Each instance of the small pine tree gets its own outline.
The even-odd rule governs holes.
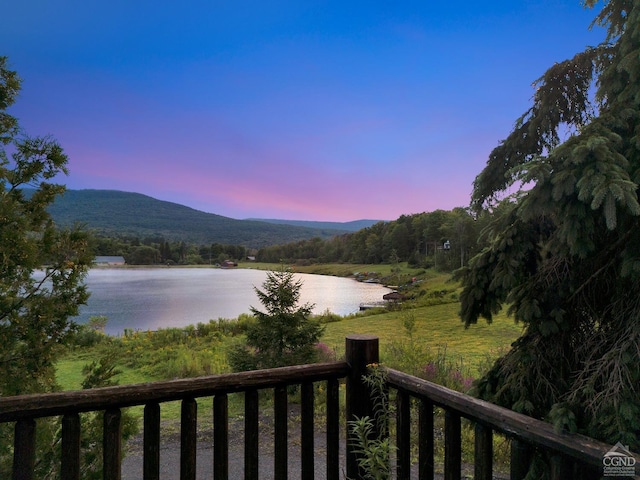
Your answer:
[[[279,270],[268,273],[262,289],[254,288],[266,312],[250,307],[257,321],[249,325],[246,334],[246,344],[240,344],[230,350],[229,363],[235,371],[277,367],[314,362],[316,358],[316,345],[325,328],[311,318],[312,304],[299,305],[302,282],[296,279],[290,269],[283,266]]]

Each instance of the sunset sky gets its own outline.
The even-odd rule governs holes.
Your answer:
[[[551,65],[601,41],[605,34],[601,28],[587,29],[596,12],[583,9],[579,0],[423,1],[273,0],[267,1],[23,0],[3,4],[0,34],[0,51],[23,79],[22,94],[11,110],[29,134],[50,134],[59,140],[69,157],[70,175],[62,180],[71,189],[113,189],[136,192],[224,216],[343,221],[365,218],[390,220],[402,215],[468,205],[474,177],[481,171],[492,148],[508,135],[516,119],[531,105],[532,83]]]

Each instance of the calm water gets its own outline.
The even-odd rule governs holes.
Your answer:
[[[239,269],[152,268],[146,269],[100,269],[91,269],[86,279],[91,296],[87,305],[81,307],[80,314],[76,319],[79,323],[84,323],[92,316],[108,316],[106,332],[113,335],[121,334],[125,328],[148,330],[170,327],[180,327],[220,318],[234,318],[243,313],[249,313],[250,305],[262,310],[253,287],[261,288],[267,272],[257,270]],[[388,289],[379,285],[361,283],[350,279],[317,275],[295,274],[304,283],[301,292],[301,303],[315,303],[314,313],[321,313],[327,309],[339,315],[346,315],[358,311],[360,303],[380,301]]]

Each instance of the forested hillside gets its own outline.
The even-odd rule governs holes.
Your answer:
[[[266,262],[276,262],[282,260],[299,263],[332,262],[365,263],[371,264],[401,262],[406,261],[413,265],[420,265],[450,270],[466,265],[469,258],[479,251],[482,240],[480,233],[490,218],[488,214],[477,216],[471,214],[466,208],[456,208],[450,211],[439,210],[411,215],[403,215],[393,222],[380,222],[356,232],[338,236],[328,240],[312,239],[264,247],[259,250],[257,259]]]
[[[77,223],[85,224],[88,229],[101,236],[115,237],[160,238],[170,241],[180,241],[199,244],[210,244],[215,243],[239,245],[254,248],[317,237],[329,238],[335,235],[345,233],[345,230],[320,229],[300,226],[284,225],[258,221],[240,220],[203,212],[178,204],[158,200],[142,194],[110,190],[68,190],[48,209],[58,226],[71,226]]]

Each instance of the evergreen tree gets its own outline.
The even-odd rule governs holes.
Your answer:
[[[553,422],[558,430],[577,431],[610,443],[621,442],[640,452],[640,206],[637,198],[640,181],[640,3],[636,0],[606,0],[594,23],[607,28],[606,41],[550,68],[537,82],[532,107],[518,120],[512,133],[491,153],[487,165],[475,181],[472,204],[477,210],[488,209],[494,212],[495,220],[485,233],[488,246],[475,256],[464,273],[461,316],[467,327],[482,316],[488,320],[505,306],[524,327],[524,333],[476,386],[479,396],[525,414]],[[585,0],[585,5],[592,8],[598,0]]]
[[[55,141],[47,137],[29,137],[20,130],[17,120],[5,111],[14,101],[20,89],[20,81],[16,73],[8,69],[6,57],[0,57],[0,395],[7,396],[56,390],[54,363],[62,345],[68,340],[75,327],[70,317],[77,315],[79,305],[85,303],[88,295],[82,281],[93,258],[86,233],[79,229],[57,230],[47,211],[56,196],[64,192],[64,186],[51,183],[61,174],[66,174],[67,158],[62,149]],[[38,422],[38,439],[37,478],[46,478],[51,474],[52,456],[56,426],[55,422],[46,419]],[[9,424],[0,427],[0,478],[8,478],[6,471],[11,462],[12,436]]]
[[[249,324],[246,334],[246,345],[240,345],[231,351],[229,359],[234,371],[278,367],[283,366],[310,363],[316,360],[316,345],[324,329],[319,323],[310,318],[313,306],[309,304],[299,305],[300,293],[302,282],[294,279],[294,273],[282,265],[280,270],[268,272],[262,290],[255,288],[256,293],[266,312],[250,307],[256,319],[255,323]]]
[[[58,231],[46,210],[56,196],[64,192],[64,186],[50,183],[55,177],[66,173],[67,158],[58,144],[48,137],[29,137],[21,133],[16,120],[3,111],[12,104],[19,90],[20,82],[16,74],[8,69],[6,57],[0,57],[0,248],[2,254],[0,281],[0,396],[47,391],[53,386],[52,365],[58,345],[64,343],[73,326],[69,318],[77,314],[79,305],[85,303],[88,295],[82,282],[93,257],[89,250],[87,234],[79,230]],[[27,196],[25,188],[33,189]]]

